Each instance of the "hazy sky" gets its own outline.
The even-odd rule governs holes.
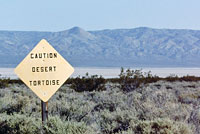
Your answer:
[[[128,28],[143,27],[143,26],[155,28],[165,28],[188,29],[196,29],[200,30],[200,0],[0,0],[0,30],[6,30],[45,31],[59,31],[68,29],[73,27],[78,26],[86,30],[112,29],[121,28]]]

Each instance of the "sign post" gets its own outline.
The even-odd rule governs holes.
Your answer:
[[[48,111],[47,104],[48,101],[52,96],[64,83],[74,71],[74,68],[56,51],[46,40],[42,39],[24,59],[15,69],[15,72],[18,76],[41,100],[42,116],[42,121],[45,122],[48,118]]]
[[[42,118],[42,123],[46,122],[47,119],[48,121],[48,102],[43,102],[41,99],[41,104],[42,114],[41,112],[42,116],[41,114]]]

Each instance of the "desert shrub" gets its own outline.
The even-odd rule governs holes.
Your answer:
[[[159,79],[160,81],[159,77],[155,76],[152,75],[150,71],[148,72],[142,72],[142,70],[135,70],[127,69],[125,72],[123,68],[121,68],[121,71],[119,75],[120,79],[119,77],[119,82],[121,86],[121,89],[126,92],[129,92],[134,90],[144,84],[158,81]]]
[[[108,111],[110,110],[105,110],[100,113],[101,117],[99,120],[99,124],[101,128],[101,130],[103,134],[110,134],[119,133],[123,131],[127,131],[130,127],[130,124],[131,120],[138,120],[135,115],[135,111],[133,110],[127,111],[129,110],[123,110],[119,108],[116,111],[112,112]]]
[[[178,76],[174,74],[170,74],[170,76],[168,76],[165,78],[163,79],[169,82],[173,82],[178,81],[180,80]]]
[[[154,119],[156,120],[148,121],[138,121],[138,123],[133,123],[131,127],[134,132],[134,133],[139,134],[191,134],[193,133],[191,129],[187,124],[179,122],[177,122],[167,119]]]
[[[0,80],[0,88],[4,88],[8,87],[10,79],[8,78],[3,79],[5,78],[1,79]]]
[[[76,78],[72,78],[70,82],[61,87],[50,100],[48,104],[49,116],[49,121],[43,130],[43,134],[52,133],[84,133],[93,134],[93,130],[95,134],[111,134],[115,133],[122,134],[150,134],[150,132],[160,134],[165,130],[166,130],[172,133],[179,134],[181,129],[181,133],[192,133],[189,124],[196,128],[196,134],[200,132],[199,125],[199,108],[198,110],[199,102],[199,92],[200,82],[181,82],[180,77],[177,82],[168,82],[163,78],[159,78],[155,77],[150,74],[141,72],[142,76],[136,78],[131,76],[132,83],[136,79],[141,81],[139,88],[131,92],[125,93],[122,92],[121,87],[119,83],[111,83],[109,80],[105,85],[106,90],[99,92],[95,92],[98,90],[93,90],[93,92],[77,92],[73,89],[70,88],[71,84],[76,82]],[[9,82],[9,87],[0,89],[0,129],[1,127],[0,133],[22,134],[25,133],[40,133],[41,129],[41,113],[40,99],[29,89],[23,84],[16,83],[11,85]],[[161,81],[143,86],[142,85],[156,80],[161,80]],[[185,76],[188,78],[183,81],[188,81],[196,78]],[[113,80],[120,83],[119,78]],[[84,79],[85,79],[92,76],[85,76]],[[166,120],[169,120],[166,126],[165,125]],[[186,122],[188,126],[181,122]],[[33,124],[33,128],[28,126]],[[23,129],[22,124],[25,125]],[[164,118],[170,118],[168,119],[162,119]],[[83,123],[77,123],[79,122],[85,122]]]
[[[139,87],[141,83],[140,77],[141,78],[143,78],[144,77],[141,71],[142,70],[134,70],[136,71],[128,69],[125,72],[123,68],[121,68],[121,71],[119,75],[120,79],[120,81],[121,89],[126,92],[132,91],[133,90]]]
[[[72,84],[76,78],[68,78],[65,82],[64,84]]]
[[[92,129],[89,129],[84,123],[72,122],[66,121],[62,121],[59,117],[55,116],[56,117],[50,117],[47,123],[44,127],[44,130],[45,134],[84,134],[91,133],[91,134],[93,133]]]
[[[1,113],[5,112],[10,115],[11,114],[15,112],[20,112],[21,111],[23,106],[23,102],[19,102],[19,103],[10,104],[0,110],[0,114]]]
[[[9,84],[23,84],[23,83],[20,79],[16,79],[4,78],[0,78],[0,88],[5,88],[9,86]]]
[[[4,113],[5,112],[10,115],[14,113],[27,113],[27,112],[31,113],[33,111],[25,110],[30,106],[34,107],[33,103],[32,105],[28,97],[26,96],[21,96],[20,94],[11,96],[10,94],[6,94],[3,98],[0,98],[0,113]]]
[[[9,84],[23,84],[23,82],[19,79],[10,79],[9,82]]]
[[[83,101],[77,99],[70,102],[61,102],[61,104],[57,103],[56,106],[54,103],[53,105],[49,107],[49,114],[54,115],[58,115],[63,118],[61,119],[80,122],[81,121],[89,114],[90,105],[86,103]]]
[[[191,92],[180,92],[177,97],[178,97],[178,102],[180,102],[186,104],[195,104],[198,100],[200,96],[198,91],[195,92],[194,90],[191,94]]]
[[[96,111],[100,111],[106,109],[110,111],[111,112],[115,111],[116,109],[116,107],[114,103],[103,103],[101,104],[97,104],[94,108],[93,110]]]
[[[89,91],[100,91],[105,90],[105,82],[106,82],[104,78],[101,75],[100,77],[97,75],[95,75],[89,76],[87,72],[86,75],[86,76],[81,77],[83,78],[77,77],[72,81],[71,88],[72,88],[76,91],[78,92]]]
[[[186,81],[190,82],[194,81],[195,82],[200,81],[200,77],[192,76],[187,75],[187,76],[180,77],[176,76],[178,75],[172,74],[171,75],[165,78],[162,79],[170,82],[181,81]]]
[[[1,114],[0,117],[0,133],[5,134],[32,134],[39,133],[40,131],[41,124],[40,122],[42,121],[38,121],[34,118],[25,116],[25,115],[16,114],[10,115],[12,116],[5,114]]]
[[[186,75],[188,76],[184,76],[179,79],[182,81],[190,81],[188,82],[192,81],[196,81],[194,82],[200,81],[200,77],[192,76]]]
[[[46,123],[42,125],[41,119],[39,119],[37,120],[36,118],[24,115],[18,114],[9,115],[5,114],[1,114],[0,117],[0,133],[5,134],[38,134],[42,132],[44,133],[42,134],[83,134],[90,133],[92,134],[92,129],[89,129],[84,123],[72,122],[67,121],[63,121],[58,117],[57,116],[53,117],[49,117],[49,119]]]

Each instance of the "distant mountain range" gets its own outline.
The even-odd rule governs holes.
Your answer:
[[[36,32],[32,31],[28,32],[20,31],[0,31],[0,67],[15,67],[32,49],[42,38],[46,39],[56,50],[74,66],[101,67],[200,67],[200,31],[198,30],[154,29],[145,27],[141,27],[132,29],[99,30],[97,31],[86,31],[79,27],[75,27],[68,30],[57,32]]]

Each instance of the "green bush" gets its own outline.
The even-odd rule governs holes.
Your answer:
[[[180,81],[180,79],[177,75],[173,74],[171,74],[171,75],[166,77],[164,80],[171,82]]]
[[[10,79],[8,78],[4,78],[6,79],[0,79],[0,88],[4,88],[8,87]]]
[[[168,119],[154,119],[156,120],[148,121],[139,121],[139,122],[135,124],[133,123],[131,127],[135,134],[191,134],[193,133],[191,129],[188,125],[185,124],[180,122],[176,122]]]
[[[121,68],[121,71],[119,75],[120,79],[119,77],[119,82],[121,86],[121,88],[124,92],[128,92],[132,91],[136,89],[142,85],[148,83],[155,82],[159,80],[160,80],[160,78],[156,76],[153,76],[150,71],[148,72],[142,72],[142,70],[135,70],[127,69],[125,72],[123,68]]]
[[[180,81],[184,81],[193,82],[191,81],[195,82],[200,81],[200,77],[192,76],[186,75],[188,76],[178,77],[177,75],[171,74],[171,75],[163,79],[164,80],[171,82]]]
[[[82,134],[93,133],[92,129],[89,129],[84,123],[72,122],[67,121],[63,121],[58,117],[57,116],[53,117],[49,117],[49,120],[43,126],[41,120],[42,119],[36,119],[36,118],[24,115],[18,114],[9,115],[5,114],[1,114],[0,117],[0,133],[3,134],[38,134],[42,132],[44,133],[42,134]]]
[[[97,75],[95,75],[89,76],[87,72],[86,75],[87,76],[81,77],[83,78],[77,77],[72,81],[71,88],[72,88],[76,91],[78,92],[89,91],[100,91],[105,90],[105,82],[106,82],[104,78],[101,75],[100,77]]]
[[[10,115],[5,114],[1,114],[0,117],[0,133],[5,134],[36,134],[40,132],[41,123],[40,122],[42,121],[39,121],[34,118],[25,116],[25,115],[16,114]]]
[[[59,117],[56,116],[54,117],[49,118],[48,122],[47,123],[44,128],[44,132],[47,134],[83,134],[92,133],[92,130],[91,130],[87,127],[86,126],[84,123],[71,122],[67,121],[67,122],[62,121]]]

